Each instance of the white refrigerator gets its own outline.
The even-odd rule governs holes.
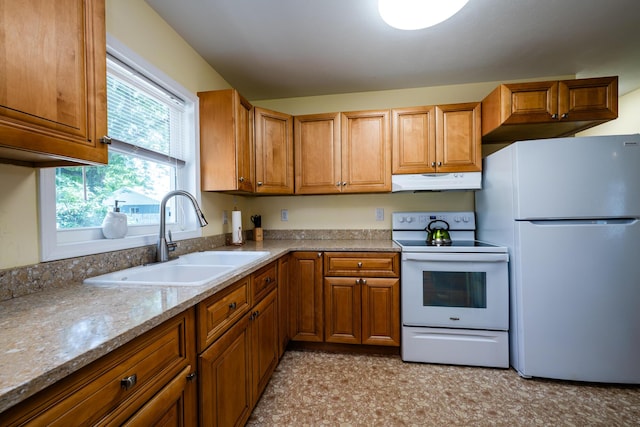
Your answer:
[[[484,158],[482,191],[476,191],[477,238],[510,248],[510,364],[524,377],[538,377],[595,382],[640,384],[640,134],[632,135],[564,138],[516,142]]]

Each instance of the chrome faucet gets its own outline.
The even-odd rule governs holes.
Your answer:
[[[159,239],[157,245],[157,251],[156,262],[165,262],[169,260],[169,252],[174,251],[178,244],[172,241],[170,231],[169,234],[169,241],[168,243],[165,236],[166,222],[166,206],[167,202],[171,197],[181,195],[187,197],[191,202],[195,210],[197,218],[201,227],[205,227],[208,223],[203,214],[194,196],[186,191],[182,190],[175,190],[166,194],[161,201],[160,210],[160,222]]]

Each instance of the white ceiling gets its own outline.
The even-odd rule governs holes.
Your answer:
[[[229,84],[250,100],[268,99],[494,81],[502,81],[574,74],[580,77],[620,75],[620,94],[640,88],[640,0],[472,0],[456,15],[438,26],[418,31],[400,31],[386,26],[377,13],[377,0],[146,0]]]

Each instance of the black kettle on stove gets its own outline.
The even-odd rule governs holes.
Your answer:
[[[451,245],[451,240],[449,231],[449,225],[446,221],[442,220],[432,220],[425,229],[427,232],[427,239],[426,241],[428,245],[440,246],[445,245]],[[445,224],[443,225],[447,228],[440,228],[436,227],[437,223]]]

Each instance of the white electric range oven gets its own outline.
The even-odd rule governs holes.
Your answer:
[[[392,216],[392,239],[402,247],[401,266],[402,339],[401,346],[402,360],[407,361],[497,367],[509,368],[508,339],[509,316],[508,255],[507,248],[475,240],[475,212],[394,212]],[[428,227],[448,229],[452,243],[439,245],[427,243]]]

